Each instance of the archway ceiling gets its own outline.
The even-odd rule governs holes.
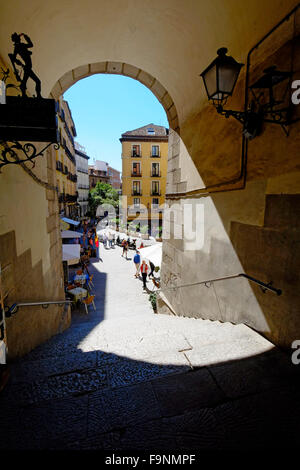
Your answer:
[[[238,61],[245,62],[248,50],[275,24],[298,3],[294,0],[104,0],[52,0],[48,2],[39,0],[1,0],[0,9],[1,26],[0,31],[0,57],[7,63],[7,53],[12,52],[12,43],[10,37],[13,32],[24,32],[30,36],[34,45],[33,56],[34,69],[41,79],[43,96],[48,96],[58,80],[68,72],[82,66],[106,61],[130,64],[150,74],[166,89],[174,101],[178,114],[180,126],[189,116],[198,111],[206,100],[199,75],[215,56],[219,46],[227,46],[230,52]]]

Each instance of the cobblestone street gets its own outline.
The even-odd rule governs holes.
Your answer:
[[[134,278],[133,260],[121,258],[121,248],[105,250],[101,244],[101,261],[90,264],[89,269],[94,275],[94,292],[96,296],[96,312],[91,307],[87,316],[83,308],[73,314],[71,327],[12,364],[10,382],[0,396],[1,436],[0,443],[1,449],[68,449],[143,450],[250,449],[280,446],[299,446],[296,431],[300,416],[300,407],[298,395],[299,377],[298,367],[291,364],[290,358],[262,337],[244,325],[239,325],[163,315],[153,313],[147,294],[142,291],[142,282]],[[128,257],[132,258],[134,252],[129,250]]]

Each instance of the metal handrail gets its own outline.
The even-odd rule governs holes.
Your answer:
[[[73,302],[70,300],[59,300],[55,301],[51,301],[33,302],[18,302],[11,305],[11,307],[5,306],[5,316],[8,317],[18,312],[19,307],[28,306],[41,306],[44,308],[48,308],[49,305],[55,304],[62,305],[66,304],[70,304]]]
[[[207,287],[211,287],[207,284],[224,280],[232,279],[240,277],[244,277],[248,279],[248,280],[257,284],[261,287],[264,293],[265,293],[266,290],[270,290],[272,292],[277,294],[278,296],[282,294],[282,290],[274,287],[271,287],[272,283],[272,281],[267,284],[255,278],[244,273],[239,273],[241,274],[236,274],[228,276],[198,282],[189,284],[170,287],[162,288],[158,290],[163,290],[163,291],[176,289],[182,287],[189,287],[203,284]]]

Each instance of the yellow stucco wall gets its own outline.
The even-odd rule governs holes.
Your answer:
[[[127,205],[130,206],[134,204],[134,197],[140,198],[140,204],[151,209],[153,197],[159,199],[159,205],[163,204],[165,199],[167,168],[168,142],[159,141],[147,142],[137,140],[134,142],[122,141],[122,195],[127,197]],[[132,196],[133,184],[134,181],[139,181],[142,194],[142,196]],[[142,177],[132,177],[132,163],[139,163]],[[152,186],[153,181],[159,182],[159,191],[162,196],[151,196]],[[158,163],[159,167],[160,177],[153,177],[151,176],[152,163]],[[132,157],[132,145],[140,145],[141,151],[141,157]],[[152,151],[152,145],[158,145],[159,147],[160,157],[151,157]],[[152,213],[151,218],[158,218],[160,215]],[[141,213],[140,218],[147,218],[147,215]],[[147,211],[150,218],[150,210]],[[127,218],[134,218],[134,216],[130,217]]]
[[[64,110],[65,122],[62,120],[60,112],[58,115],[58,128],[60,132],[61,138],[61,144],[58,150],[56,150],[56,161],[60,161],[63,166],[63,168],[67,167],[69,172],[73,175],[76,175],[75,153],[73,144],[65,128],[65,123],[72,135],[72,127],[75,127],[72,117],[69,112],[62,95],[58,100],[60,108]],[[72,181],[67,177],[68,175],[60,171],[56,170],[56,175],[59,193],[59,194],[63,194],[75,195],[77,190],[77,186],[76,182]],[[62,144],[63,143],[63,139],[65,139],[67,147],[74,157],[74,162],[70,160]],[[73,205],[76,203],[72,202],[72,203],[60,203],[60,210],[64,209],[64,205]]]

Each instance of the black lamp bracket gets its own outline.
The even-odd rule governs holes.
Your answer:
[[[267,103],[263,105],[259,104],[256,100],[253,100],[250,105],[247,111],[239,111],[227,109],[224,109],[220,103],[215,107],[218,113],[226,118],[233,117],[245,126],[250,121],[248,120],[256,121],[258,126],[257,130],[259,132],[264,122],[269,123],[276,124],[280,125],[287,136],[289,135],[288,130],[288,126],[300,120],[299,118],[295,119],[291,119],[291,107],[277,108],[273,106],[281,103]]]
[[[26,143],[22,145],[21,143],[16,141],[11,142],[0,141],[0,148],[3,147],[3,150],[0,149],[0,173],[3,166],[10,164],[19,164],[27,162],[32,162],[32,169],[35,165],[34,159],[39,156],[43,156],[44,152],[53,144],[52,142],[48,143],[39,151],[36,148],[34,144],[30,143]],[[60,146],[58,143],[54,143],[54,147],[57,151]],[[25,158],[20,158],[20,154]]]
[[[226,118],[233,117],[241,123],[244,124],[245,120],[245,112],[241,111],[230,110],[224,109],[222,105],[219,104],[216,108],[216,109],[218,113]]]

